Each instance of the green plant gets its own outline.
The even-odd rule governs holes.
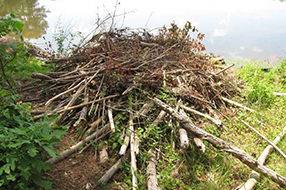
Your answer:
[[[18,96],[12,94],[6,90],[0,90],[0,97],[1,100],[0,105],[0,163],[0,189],[21,189],[25,190],[30,189],[35,189],[38,185],[46,189],[51,189],[51,182],[41,179],[41,172],[50,168],[50,164],[43,161],[48,155],[53,157],[56,155],[55,146],[66,131],[63,128],[50,125],[51,119],[45,118],[35,123],[30,115],[30,104],[18,102]]]
[[[1,73],[1,77],[0,79],[5,80],[6,80],[10,87],[12,87],[12,85],[9,80],[9,76],[7,76],[6,72],[6,68],[9,63],[10,70],[12,66],[13,67],[17,67],[20,64],[22,64],[14,60],[19,60],[19,58],[27,55],[27,51],[23,45],[19,45],[16,43],[8,43],[10,44],[0,46],[0,59]],[[12,34],[16,34],[19,38],[20,39],[20,43],[23,43],[23,38],[21,34],[22,30],[23,24],[20,20],[16,18],[14,14],[11,14],[5,18],[1,18],[0,21],[0,38],[12,33]]]
[[[278,89],[279,85],[274,85],[276,77],[274,73],[276,71],[272,70],[269,72],[264,72],[261,67],[253,65],[245,65],[238,74],[242,80],[243,79],[246,83],[247,87],[247,91],[245,93],[246,96],[249,104],[255,104],[260,107],[264,107],[264,108],[272,105],[274,101],[275,98],[273,92],[277,89]]]
[[[63,27],[61,22],[59,21],[56,26],[55,31],[53,35],[53,39],[54,39],[57,45],[57,53],[56,53],[58,57],[65,57],[69,56],[75,52],[77,48],[76,44],[75,46],[75,41],[79,39],[83,39],[83,37],[81,34],[81,32],[72,32],[70,28],[65,28]],[[50,47],[51,49],[51,45],[49,45]]]
[[[276,68],[278,69],[276,69],[282,84],[285,85],[286,85],[286,60],[283,60],[279,66]]]

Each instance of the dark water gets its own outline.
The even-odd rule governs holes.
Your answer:
[[[203,41],[208,51],[229,59],[242,60],[248,59],[261,60],[269,60],[274,62],[280,59],[286,58],[286,4],[284,1],[266,0],[234,0],[230,1],[222,0],[195,0],[159,1],[149,0],[140,1],[128,0],[119,0],[116,9],[118,15],[125,13],[125,16],[118,16],[115,24],[118,27],[145,28],[152,29],[168,25],[173,21],[180,26],[189,21],[198,28],[201,32],[207,35]],[[0,0],[0,17],[12,13],[21,17],[25,24],[23,33],[24,37],[34,43],[43,44],[42,36],[45,36],[49,41],[53,41],[53,36],[56,26],[61,25],[65,30],[74,32],[80,31],[85,35],[94,29],[96,21],[98,17],[103,18],[115,11],[116,0],[103,1],[95,0]]]

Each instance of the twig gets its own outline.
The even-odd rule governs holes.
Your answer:
[[[214,74],[217,75],[221,73],[234,66],[234,64],[232,64],[228,66],[221,70]]]
[[[274,95],[279,96],[286,96],[286,93],[273,92]]]
[[[152,129],[153,131],[153,128],[159,124],[163,119],[165,117],[166,113],[165,111],[161,110],[159,114],[156,118],[152,123],[146,130],[143,134],[143,138],[146,138],[146,136]]]
[[[61,96],[66,94],[74,90],[80,86],[85,80],[82,80],[82,81],[72,88],[61,93],[48,100],[45,104],[47,106],[49,106],[52,101],[60,97]]]
[[[285,158],[286,158],[286,155],[274,144],[260,133],[254,128],[247,123],[243,120],[241,120],[243,123],[251,129],[262,138],[265,140],[271,145]]]
[[[224,97],[221,97],[223,100],[238,107],[240,107],[246,110],[253,112],[254,112],[256,111],[252,109],[245,106],[241,104],[228,99]]]
[[[188,107],[184,105],[180,105],[180,107],[181,107],[185,110],[196,114],[206,118],[213,122],[215,125],[220,126],[222,125],[222,122],[219,120],[217,120],[208,115],[202,113],[198,111]]]
[[[35,119],[39,119],[45,116],[45,115],[50,116],[55,114],[56,113],[61,113],[65,111],[69,111],[75,109],[86,106],[87,105],[92,104],[94,102],[100,102],[108,99],[113,98],[120,96],[119,94],[114,94],[116,95],[112,95],[102,98],[95,100],[97,101],[93,101],[85,103],[84,103],[74,106],[70,107],[66,109],[56,110],[58,111],[52,111],[52,112],[39,115],[32,117]]]
[[[110,104],[111,102],[109,98],[108,102],[109,104],[107,112],[108,112],[108,116],[111,130],[113,132],[115,132],[115,126],[112,113],[112,108],[111,110]]]

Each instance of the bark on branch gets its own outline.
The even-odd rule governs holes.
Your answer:
[[[278,174],[251,157],[251,156],[237,147],[211,134],[192,124],[187,117],[184,116],[176,111],[168,105],[164,103],[160,100],[156,98],[153,98],[153,102],[162,109],[178,120],[186,130],[190,132],[194,135],[205,140],[206,140],[210,143],[215,147],[229,153],[240,160],[241,162],[245,164],[253,170],[266,176],[283,187],[286,187],[286,178]]]

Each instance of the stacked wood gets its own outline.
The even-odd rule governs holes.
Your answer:
[[[230,109],[230,105],[234,105],[253,112],[253,110],[230,100],[238,91],[226,71],[230,67],[220,70],[210,61],[210,57],[200,53],[205,47],[200,43],[204,36],[188,23],[183,29],[178,28],[174,23],[171,28],[162,28],[155,37],[150,34],[146,35],[146,31],[133,31],[129,29],[115,30],[105,33],[100,33],[94,36],[91,41],[75,51],[73,56],[51,61],[57,65],[54,71],[46,74],[35,73],[31,76],[40,82],[22,86],[21,91],[38,94],[43,101],[39,104],[46,107],[45,112],[35,112],[34,118],[36,119],[57,114],[57,124],[67,125],[70,133],[77,130],[83,130],[78,142],[47,161],[52,164],[57,163],[77,152],[81,148],[92,142],[96,142],[118,133],[122,144],[117,147],[118,154],[114,155],[117,161],[112,167],[105,172],[98,182],[107,183],[119,169],[124,160],[129,159],[132,182],[132,189],[138,188],[138,180],[136,175],[141,169],[137,162],[140,142],[140,151],[147,151],[148,137],[156,132],[157,128],[167,127],[169,122],[170,130],[165,135],[174,135],[177,140],[176,134],[180,134],[181,142],[180,148],[187,150],[190,146],[189,141],[190,136],[201,150],[205,151],[203,140],[209,141],[212,145],[233,155],[254,170],[268,176],[280,185],[285,187],[285,179],[264,166],[236,147],[208,133],[196,126],[208,122],[219,127],[223,126],[221,119],[221,110]],[[156,189],[161,181],[156,181],[155,157],[152,152],[152,156],[149,161],[148,172],[149,179],[148,189]],[[168,102],[167,106],[155,97],[165,98]],[[172,106],[177,106],[178,111],[171,110]],[[191,34],[197,34],[197,38],[192,38]],[[180,114],[184,109],[188,114]],[[160,155],[160,147],[155,151]],[[174,149],[178,148],[174,141]]]

